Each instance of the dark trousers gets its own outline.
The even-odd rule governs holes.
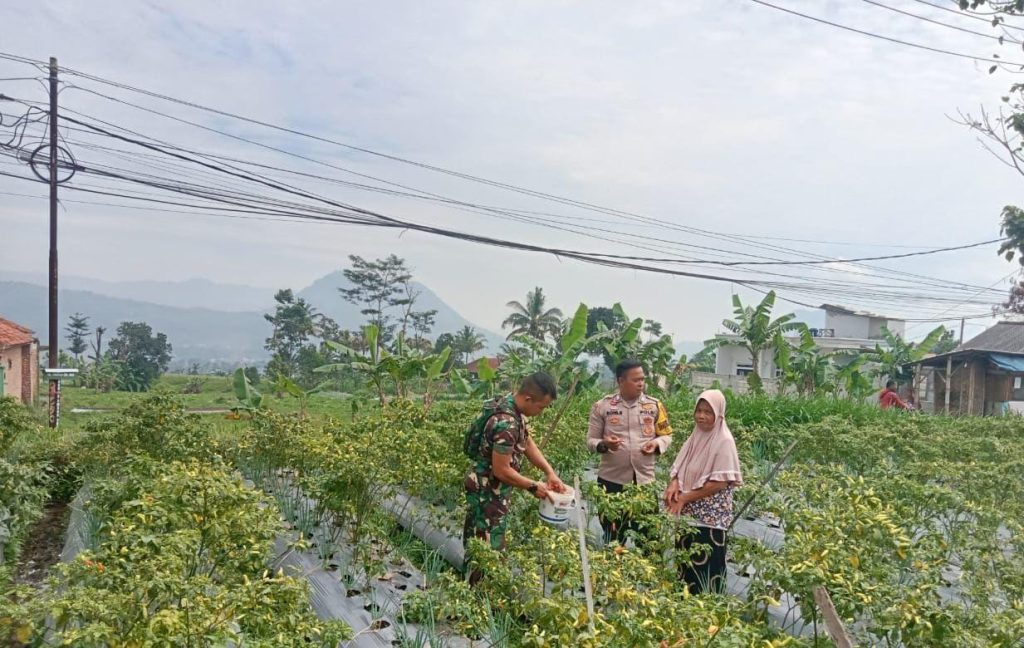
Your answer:
[[[626,532],[630,530],[637,531],[637,525],[632,521],[628,519],[615,519],[609,518],[602,514],[600,520],[604,533],[604,542],[607,544],[613,541],[617,541],[620,545],[625,543],[626,536]],[[597,479],[598,484],[608,493],[615,494],[623,492],[626,486],[600,478]]]
[[[711,592],[721,594],[725,592],[727,539],[726,530],[697,526],[694,531],[683,536],[677,543],[678,548],[688,550],[695,545],[705,545],[689,559],[679,560],[680,577],[692,594]]]

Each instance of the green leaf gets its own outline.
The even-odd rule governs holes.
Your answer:
[[[490,383],[494,381],[496,377],[496,372],[490,365],[488,358],[484,357],[477,362],[477,374],[480,380],[486,383]]]
[[[444,368],[450,357],[452,351],[451,347],[446,346],[441,352],[436,355],[427,370],[427,380],[432,381],[436,380],[442,375]]]
[[[559,345],[563,353],[567,351],[579,341],[583,339],[586,334],[588,317],[589,311],[586,305],[581,303],[578,308],[574,316],[567,333],[562,338]]]

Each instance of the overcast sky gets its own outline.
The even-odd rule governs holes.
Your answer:
[[[954,245],[997,237],[1000,208],[1019,201],[1023,180],[981,149],[973,134],[948,118],[959,110],[995,107],[1014,78],[1004,73],[988,74],[987,65],[899,46],[836,30],[742,0],[645,3],[601,2],[272,2],[261,0],[202,2],[40,2],[0,4],[0,50],[42,60],[54,54],[67,67],[406,158],[719,232],[862,244],[787,243],[820,254],[845,258],[904,250],[880,245]],[[538,284],[567,312],[581,301],[596,305],[622,302],[628,312],[659,320],[681,340],[706,339],[730,311],[731,285],[588,266],[531,253],[502,251],[423,235],[328,225],[243,221],[67,204],[61,216],[62,272],[105,279],[208,279],[278,288],[303,286],[344,265],[348,254],[405,256],[419,278],[470,320],[497,330],[508,302]],[[447,195],[501,205],[557,210],[523,197],[200,113],[188,113],[193,119],[322,160]],[[618,231],[683,240],[684,234],[645,225],[608,222],[600,244],[545,229],[319,185],[334,197],[424,222],[547,244],[617,250]],[[894,37],[983,56],[1024,54],[975,36],[924,23],[862,2],[779,0],[777,4]],[[45,271],[47,243],[46,202],[0,195],[0,270]],[[243,150],[234,142],[118,106],[71,88],[61,93],[62,104],[161,138],[234,154]],[[885,264],[908,272],[987,287],[1013,270],[991,247]],[[887,0],[887,4],[989,33],[988,26],[906,0]],[[43,100],[43,86],[0,82],[0,91]],[[0,192],[43,194],[39,187],[0,177]],[[27,68],[0,61],[0,77],[21,76]],[[876,304],[876,309],[914,318],[914,310]],[[964,306],[950,314],[977,313],[978,306]]]

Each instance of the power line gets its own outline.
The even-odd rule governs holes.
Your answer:
[[[972,12],[952,8],[935,4],[926,0],[912,0],[915,2],[937,9],[964,17],[984,22],[990,26],[994,26],[993,21]],[[998,26],[1004,29],[1024,32],[1024,28],[1017,26],[1006,24],[1005,21],[999,21]]]
[[[985,33],[976,31],[948,23],[940,21],[884,4],[875,0],[862,0],[862,2],[929,23],[949,28],[961,32],[979,36],[988,39],[995,40],[1002,44],[1006,42],[1013,44],[1021,44],[1021,41],[1003,36],[999,36],[989,33]]]
[[[73,70],[67,73],[97,82],[220,115],[230,117],[265,127],[309,138],[334,145],[464,179],[528,195],[598,212],[660,224],[670,228],[724,240],[749,242],[754,238],[718,233],[697,228],[685,227],[671,222],[595,205],[486,179],[420,162],[406,159],[303,132],[201,105]],[[879,269],[898,280],[905,276],[928,281],[932,280],[927,277],[911,273],[900,273],[880,266]],[[107,96],[90,89],[73,86],[111,100],[158,114],[162,113],[119,99]],[[760,248],[788,252],[795,251],[755,242],[748,243]],[[164,116],[208,130],[213,129],[178,118],[165,115]],[[968,289],[973,286],[944,280],[943,285],[947,287],[956,284]],[[828,259],[820,255],[811,255],[821,259]],[[220,133],[229,137],[238,138],[226,133]],[[806,250],[797,252],[806,254]]]
[[[1024,67],[1024,64],[1005,61],[994,58],[982,57],[953,51],[912,42],[852,27],[800,12],[767,2],[763,0],[748,0],[756,4],[822,24],[846,31],[904,46],[960,58],[1000,65],[1011,65]]]

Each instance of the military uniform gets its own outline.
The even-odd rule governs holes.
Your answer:
[[[467,450],[473,465],[464,482],[467,510],[463,535],[464,545],[472,536],[488,541],[493,549],[500,550],[505,548],[506,517],[509,511],[509,496],[512,486],[502,482],[493,475],[492,452],[511,455],[510,464],[513,470],[519,472],[525,455],[529,431],[521,415],[515,407],[514,396],[508,395],[487,403],[480,418],[476,420],[467,433]]]
[[[633,401],[626,401],[617,393],[605,397],[593,405],[590,413],[587,446],[593,452],[602,452],[598,475],[599,484],[609,493],[620,493],[627,484],[647,484],[654,481],[656,457],[670,448],[672,440],[672,431],[664,405],[656,398],[643,394]],[[631,526],[627,521],[602,519],[606,542],[615,539],[622,543],[625,531]],[[623,442],[617,451],[603,451],[605,440],[612,435],[618,436]],[[644,455],[641,448],[650,441],[657,443],[655,453]]]

